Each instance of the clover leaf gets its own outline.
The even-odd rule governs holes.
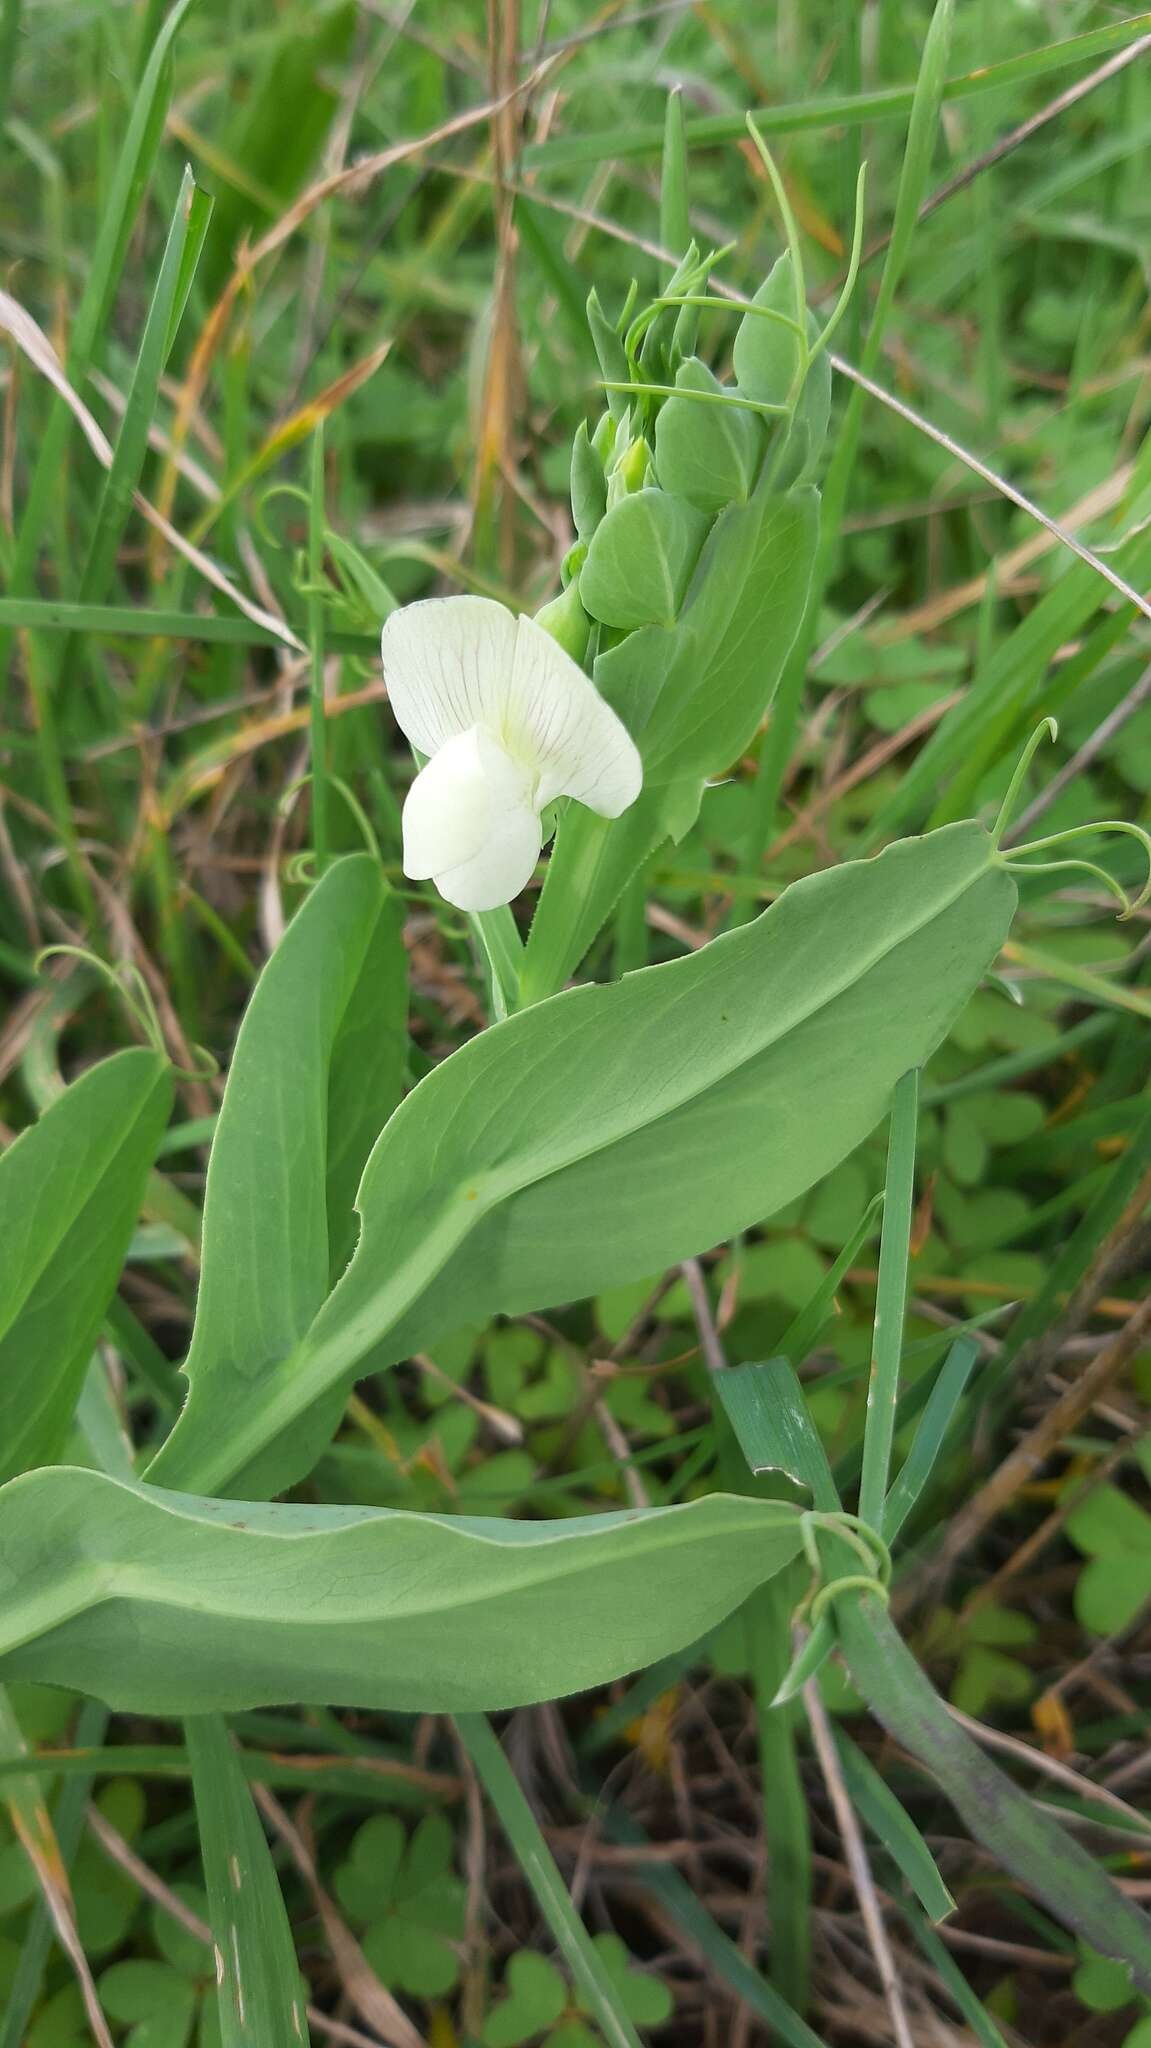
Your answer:
[[[364,1954],[383,1982],[393,1989],[423,1998],[441,1996],[454,1986],[460,1971],[456,1946],[464,1932],[465,1891],[453,1870],[454,1838],[449,1824],[439,1815],[429,1815],[409,1837],[396,1815],[373,1816],[356,1831],[348,1857],[335,1874],[335,1891],[348,1916],[361,1929]]]

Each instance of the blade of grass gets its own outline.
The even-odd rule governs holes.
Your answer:
[[[753,1689],[765,1829],[769,1856],[771,1924],[770,1975],[776,1994],[789,2008],[801,2014],[808,2005],[812,1943],[813,1857],[808,1802],[798,1750],[801,1709],[798,1700],[775,1704],[792,1659],[792,1618],[798,1591],[794,1570],[767,1581],[744,1607],[749,1666]],[[773,1482],[763,1479],[749,1489],[770,1496]]]
[[[825,2044],[754,1967],[717,1923],[680,1874],[664,1862],[639,1863],[634,1867],[637,1878],[663,1908],[702,1958],[711,1976],[761,2019],[786,2048],[828,2048]],[[647,1840],[636,1823],[617,1809],[610,1809],[602,1820],[610,1839],[640,1847]]]
[[[71,1965],[82,1997],[87,2022],[98,2048],[114,2048],[76,1925],[74,1905],[66,1866],[38,1785],[33,1776],[15,1775],[4,1781],[3,1799],[15,1833],[33,1869],[56,1936]],[[20,1726],[6,1690],[0,1687],[0,1750],[9,1758],[22,1755],[26,1747]]]
[[[1144,1914],[1106,1875],[1095,1858],[986,1758],[954,1720],[905,1645],[885,1606],[873,1596],[852,1594],[835,1603],[839,1633],[851,1675],[882,1724],[929,1772],[976,1838],[1054,1914],[1101,1953],[1127,1963],[1140,1990],[1151,1990],[1151,1934]],[[836,1539],[844,1573],[857,1569],[856,1555]]]
[[[194,1716],[185,1721],[185,1740],[191,1763],[193,1788],[216,1960],[218,2009],[222,2048],[285,2048],[292,2042],[306,2043],[309,2037],[294,1944],[269,1846],[254,1808],[251,1793],[224,1721],[218,1716]]]
[[[909,1903],[904,1906],[904,1915],[923,1952],[935,1969],[957,2009],[966,2021],[981,2048],[1008,2048],[1007,2040],[970,1986],[942,1940],[926,1918]]]
[[[971,1335],[962,1335],[952,1346],[933,1384],[905,1461],[887,1496],[883,1514],[883,1533],[890,1544],[905,1524],[930,1476],[979,1354],[979,1345]]]
[[[891,1789],[869,1759],[843,1731],[835,1727],[831,1733],[850,1798],[873,1836],[885,1847],[932,1921],[941,1922],[955,1910],[956,1901],[942,1880],[925,1840]]]
[[[81,604],[71,600],[54,600],[35,597],[1,597],[0,602],[0,630],[27,628],[40,632],[94,634],[110,637],[186,640],[233,646],[283,646],[282,636],[247,619],[212,614],[111,605]],[[330,650],[370,658],[378,654],[379,635],[328,630],[325,639]]]
[[[92,255],[85,289],[71,329],[67,361],[71,382],[81,384],[91,366],[107,323],[129,242],[165,124],[170,82],[169,57],[192,0],[177,0],[152,47],[134,102]],[[23,508],[8,586],[9,596],[31,595],[36,565],[49,520],[57,508],[64,453],[72,430],[72,414],[58,395],[52,402]],[[0,628],[0,723],[4,714],[4,695],[11,670],[11,631]]]
[[[312,435],[309,480],[308,566],[308,605],[310,664],[310,794],[315,871],[318,880],[326,869],[329,853],[329,816],[325,681],[325,625],[322,584],[325,522],[324,491],[324,423],[319,419]]]
[[[946,80],[940,97],[948,103],[1030,81],[1079,62],[1088,62],[1147,33],[1151,26],[1151,12],[1146,12],[1021,54]],[[903,118],[911,112],[917,87],[908,85],[880,88],[873,91],[755,108],[751,114],[762,134],[777,134]],[[587,134],[557,137],[524,150],[523,169],[534,172],[595,165],[625,157],[660,156],[664,133],[662,125],[652,123]],[[746,118],[742,113],[699,117],[686,123],[686,137],[689,150],[742,140]]]
[[[12,82],[15,70],[21,30],[22,0],[4,0],[0,13],[0,143],[9,112]]]
[[[778,1343],[778,1351],[798,1367],[815,1347],[830,1316],[834,1313],[836,1296],[847,1272],[857,1263],[859,1253],[872,1234],[884,1199],[879,1193],[869,1204],[855,1230],[809,1300],[785,1330]]]
[[[677,85],[668,96],[663,137],[660,190],[660,239],[664,248],[681,256],[687,251],[691,238],[688,199],[688,166],[682,89]]]
[[[912,1223],[919,1072],[914,1068],[896,1083],[891,1117],[871,1367],[859,1499],[859,1517],[882,1534],[884,1530],[884,1512],[898,1398]]]
[[[581,1995],[610,2048],[642,2048],[639,2038],[619,2003],[617,1993],[574,1906],[529,1803],[487,1718],[479,1715],[461,1715],[455,1723],[466,1752],[473,1763],[539,1907]]]
[[[198,246],[211,214],[212,199],[196,186],[190,165],[185,168],[128,393],[111,466],[106,473],[95,514],[91,542],[79,583],[78,604],[98,605],[109,586],[147,452],[149,431],[155,409],[161,376],[173,334],[173,321],[189,239]],[[57,653],[58,673],[56,696],[66,695],[77,642],[71,637]]]
[[[0,2027],[0,2048],[24,2048],[29,2021],[40,2000],[44,1976],[55,1932],[52,1913],[41,1895],[22,1931],[19,1957]],[[72,1866],[83,1835],[94,1770],[78,1766],[62,1787],[51,1820],[62,1867],[67,1871]],[[77,1752],[96,1752],[103,1741],[110,1718],[108,1710],[95,1701],[87,1701],[81,1706],[74,1733]],[[20,1769],[19,1759],[1,1758],[5,1774]],[[43,1758],[34,1754],[25,1760],[34,1772],[43,1767]],[[118,1763],[110,1767],[118,1773],[123,1767]],[[118,1750],[108,1750],[109,1757],[118,1755]]]
[[[1126,1011],[1145,1019],[1151,1019],[1151,994],[1128,986],[1037,947],[1013,941],[1005,948],[1004,958],[1070,989],[1095,1003]]]
[[[1016,1360],[1024,1346],[1051,1326],[1059,1314],[1061,1303],[1073,1295],[1096,1255],[1120,1221],[1151,1164],[1151,1110],[1148,1110],[1075,1230],[1048,1265],[1040,1287],[1016,1317],[993,1364],[988,1368],[988,1385],[1004,1395],[1011,1385]]]

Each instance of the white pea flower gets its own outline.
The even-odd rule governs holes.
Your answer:
[[[381,650],[389,699],[398,724],[413,747],[428,758],[410,788],[403,810],[403,868],[411,879],[433,878],[443,897],[461,909],[479,912],[511,901],[528,883],[543,844],[541,813],[557,796],[569,796],[606,817],[616,817],[637,799],[642,783],[641,756],[621,721],[582,670],[537,623],[485,597],[461,596],[417,602],[395,611],[383,626]]]

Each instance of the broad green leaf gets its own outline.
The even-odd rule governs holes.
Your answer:
[[[749,499],[762,459],[766,436],[760,417],[738,404],[712,405],[687,397],[669,399],[659,410],[655,431],[656,466],[661,488],[679,495],[703,513],[716,514],[732,503]],[[721,396],[725,388],[704,362],[692,357],[681,366],[675,379],[678,388]]]
[[[407,984],[395,906],[373,857],[359,853],[336,862],[297,913],[261,976],[238,1035],[209,1162],[205,1204],[201,1284],[192,1342],[184,1369],[191,1387],[181,1424],[214,1433],[222,1418],[218,1388],[258,1384],[261,1373],[290,1354],[310,1325],[355,1239],[352,1206],[364,1159],[399,1096]]]
[[[217,2005],[222,2048],[306,2048],[309,2035],[293,1939],[269,1847],[253,1804],[253,1797],[225,1724],[213,1716],[191,1716],[185,1726],[216,1962]]]
[[[407,958],[402,935],[402,907],[399,898],[386,892],[334,1042],[328,1076],[326,1193],[331,1279],[337,1279],[353,1250],[358,1228],[355,1213],[356,1194],[366,1161],[382,1128],[401,1098],[407,1053]]]
[[[352,1508],[222,1502],[134,1487],[87,1470],[57,1467],[26,1475],[0,1492],[0,1675],[69,1684],[130,1713],[195,1715],[297,1701],[424,1712],[465,1712],[516,1706],[608,1682],[697,1639],[796,1555],[800,1545],[797,1511],[788,1505],[714,1494],[686,1505],[533,1523]]]
[[[56,1457],[63,1445],[95,1339],[118,1280],[138,1216],[148,1174],[171,1109],[171,1080],[166,1060],[154,1052],[132,1048],[96,1065],[74,1082],[0,1157],[0,1466],[3,1478]]]
[[[707,519],[691,505],[663,491],[647,487],[618,501],[596,527],[579,578],[579,595],[586,612],[606,626],[630,629],[653,623],[672,625],[679,613],[707,531]]]
[[[1080,2002],[1094,2011],[1105,2012],[1122,2009],[1133,2002],[1133,1989],[1129,1973],[1123,1965],[1097,1955],[1089,1954],[1076,1970],[1073,1980],[1073,1989]]]
[[[1114,1486],[1104,1484],[1094,1487],[1068,1517],[1065,1532],[1082,1552],[1111,1564],[1140,1557],[1151,1569],[1151,1516],[1135,1501]]]
[[[423,1080],[389,1122],[369,1161],[357,1200],[363,1229],[352,1265],[295,1351],[252,1358],[247,1371],[215,1375],[212,1402],[187,1410],[150,1473],[193,1492],[215,1492],[237,1482],[278,1491],[311,1466],[328,1426],[307,1412],[350,1383],[363,1356],[387,1340],[374,1365],[428,1348],[449,1329],[581,1297],[662,1269],[764,1219],[836,1166],[881,1120],[898,1076],[927,1059],[961,1010],[1005,937],[1015,903],[1015,885],[982,828],[971,822],[890,847],[879,859],[828,869],[791,886],[761,918],[692,956],[626,977],[615,986],[583,986],[514,1016],[468,1043]],[[286,1430],[273,1456],[260,1456]]]

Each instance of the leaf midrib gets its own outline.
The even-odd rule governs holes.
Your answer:
[[[925,916],[907,925],[893,940],[870,953],[866,962],[773,1031],[769,1031],[751,1052],[711,1075],[703,1087],[686,1087],[655,1115],[639,1115],[611,1133],[577,1148],[542,1174],[522,1170],[502,1185],[498,1181],[490,1200],[480,1199],[468,1205],[477,1212],[476,1221],[528,1186],[540,1184],[627,1140],[657,1121],[661,1121],[713,1091],[842,997],[893,954],[950,909],[992,869],[993,847],[988,839],[989,856],[984,867],[968,876]],[[466,1177],[469,1186],[485,1187],[482,1175]],[[443,1206],[460,1199],[462,1189],[454,1187]]]

